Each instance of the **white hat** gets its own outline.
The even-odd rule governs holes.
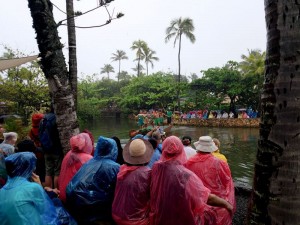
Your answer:
[[[201,136],[199,139],[199,141],[195,142],[194,145],[196,149],[197,150],[203,152],[208,152],[208,153],[216,151],[218,148],[215,144],[210,136]]]

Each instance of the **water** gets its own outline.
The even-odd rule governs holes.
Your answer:
[[[174,126],[171,131],[171,135],[175,135],[179,137],[186,135],[192,136],[192,142],[197,141],[200,136],[207,135],[220,140],[221,144],[220,150],[226,157],[231,170],[234,181],[239,184],[248,187],[252,187],[252,182],[254,162],[257,150],[257,143],[259,132],[258,128],[221,128],[199,127]],[[126,143],[129,137],[128,134],[130,129],[138,129],[136,122],[134,121],[122,118],[100,118],[96,121],[90,122],[83,125],[81,129],[87,128],[92,132],[96,140],[100,135],[108,137],[116,136],[120,138],[122,143]]]

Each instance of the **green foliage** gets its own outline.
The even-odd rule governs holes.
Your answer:
[[[24,126],[24,125],[21,119],[12,118],[10,119],[6,119],[5,122],[4,127],[7,133],[8,132],[16,132],[18,135],[18,142],[25,139],[28,135],[30,130],[30,127],[28,126]]]
[[[240,72],[238,71],[236,62],[229,61],[226,65],[221,68],[217,67],[208,69],[209,70],[202,71],[203,77],[192,82],[191,86],[192,90],[196,90],[196,95],[202,97],[198,97],[197,101],[204,101],[200,105],[202,106],[208,104],[208,107],[211,107],[213,105],[217,105],[219,108],[221,104],[225,99],[225,97],[230,97],[230,109],[228,110],[233,110],[235,107],[235,103],[238,97],[242,91],[242,85],[241,81],[242,77]],[[195,103],[198,105],[200,103]]]
[[[145,109],[158,107],[163,108],[167,107],[167,105],[175,100],[177,84],[173,76],[169,74],[164,74],[159,72],[150,76],[146,76],[134,78],[132,80],[127,86],[121,89],[121,98],[119,103],[123,108],[132,109],[136,109],[145,108]]]
[[[10,113],[15,113],[20,115],[26,119],[30,112],[38,110],[42,105],[49,104],[50,100],[47,82],[44,75],[39,66],[37,62],[32,62],[22,66],[9,69],[4,72],[0,79],[0,101],[10,105],[14,105],[15,106]],[[3,58],[11,58],[23,56],[23,54],[8,48],[6,48],[6,52],[3,53]]]

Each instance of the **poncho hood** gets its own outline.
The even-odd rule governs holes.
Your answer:
[[[105,159],[110,159],[114,161],[116,161],[118,153],[118,149],[115,140],[101,136],[100,136],[97,143],[96,149],[94,155],[94,157]]]
[[[36,161],[37,159],[33,152],[21,152],[20,153],[16,153],[11,155],[6,158],[5,159],[7,174],[12,178],[17,176],[26,178],[27,179],[31,177],[32,176],[32,172],[35,170],[36,166]]]

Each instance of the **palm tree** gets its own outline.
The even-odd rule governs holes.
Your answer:
[[[299,111],[300,112],[299,96],[300,90],[299,67],[300,56],[299,52],[300,46],[300,24],[297,16],[300,10],[300,4],[296,1],[288,1],[284,0],[272,1],[265,0],[265,8],[267,35],[267,47],[265,71],[265,81],[261,101],[262,110],[260,128],[260,136],[258,142],[258,148],[254,170],[255,171],[249,217],[250,219],[249,224],[283,224],[288,225],[295,224],[299,224],[300,218],[300,190],[299,179],[300,174],[299,165],[300,161],[299,156],[300,137],[299,139],[300,121]]]
[[[101,73],[100,71],[101,74],[106,73],[107,73],[107,78],[110,79],[109,77],[109,73],[111,72],[115,72],[113,67],[109,64],[104,64],[104,66],[105,67],[101,68]]]
[[[244,54],[241,56],[242,60],[239,64],[239,67],[244,75],[258,75],[262,76],[264,75],[265,63],[266,52],[261,52],[261,50],[257,49],[255,50],[248,50],[248,55],[244,55]]]
[[[135,64],[137,65],[133,68],[131,69],[136,72],[137,72],[137,74],[141,75],[142,71],[146,69],[142,66],[144,65]]]
[[[260,104],[260,95],[263,85],[264,72],[265,68],[265,64],[266,52],[261,52],[261,50],[258,49],[254,50],[248,50],[248,55],[244,55],[244,54],[241,56],[242,60],[239,64],[239,69],[241,70],[241,74],[245,77],[252,78],[255,83],[254,82],[253,90],[256,91],[252,94],[257,95],[258,103],[259,104],[254,107],[260,112],[261,111]]]
[[[57,29],[57,25],[54,19],[52,11],[53,6],[50,1],[37,0],[33,1],[28,0],[28,5],[30,9],[33,20],[33,26],[37,35],[36,39],[40,53],[42,69],[48,81],[50,91],[57,122],[60,140],[65,154],[69,151],[70,148],[69,141],[72,136],[79,133],[79,124],[78,124],[73,93],[69,85],[69,76],[65,60],[62,49],[64,44],[61,44]]]
[[[128,59],[128,57],[127,57],[125,52],[122,50],[117,50],[116,53],[111,54],[114,56],[110,58],[113,60],[111,61],[119,61],[119,70],[117,78],[117,79],[119,83],[119,78],[121,70],[120,71],[121,67],[121,60]]]
[[[139,40],[138,41],[134,41],[131,48],[132,50],[136,50],[136,59],[134,60],[138,61],[137,68],[137,77],[139,77],[141,69],[138,67],[142,66],[140,65],[140,61],[144,59],[145,55],[144,57],[144,52],[143,50],[147,47],[147,43],[145,41]]]
[[[175,37],[174,44],[174,48],[178,39],[179,43],[178,58],[178,84],[180,84],[181,76],[181,64],[180,60],[181,46],[182,37],[183,33],[193,44],[196,41],[195,37],[193,33],[194,29],[193,21],[189,18],[184,18],[183,20],[180,16],[180,18],[172,20],[169,27],[166,29],[166,33],[165,42],[168,42],[171,38]],[[179,89],[178,87],[177,92],[178,110],[180,110],[180,87]]]
[[[148,76],[148,64],[150,63],[152,68],[154,67],[153,62],[153,60],[158,61],[159,59],[158,57],[154,56],[156,53],[156,52],[152,50],[148,47],[147,47],[143,49],[144,54],[144,58],[146,65],[146,73]]]

